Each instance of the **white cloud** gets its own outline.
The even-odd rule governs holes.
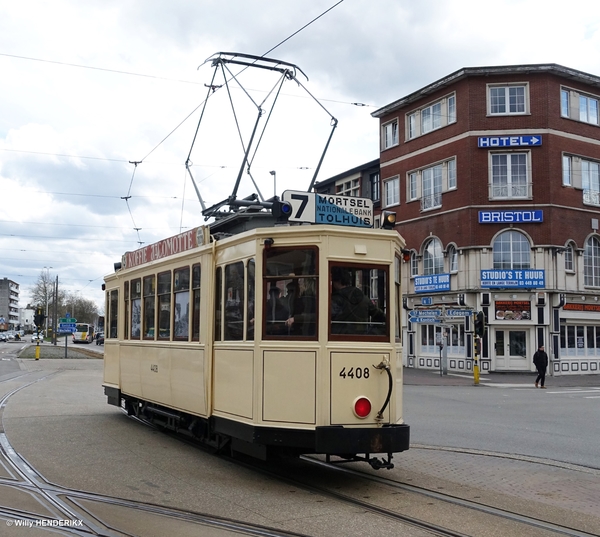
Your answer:
[[[25,0],[0,3],[0,189],[3,199],[0,209],[0,274],[21,283],[23,305],[28,301],[28,289],[47,265],[67,287],[101,303],[100,275],[110,272],[124,251],[137,248],[138,235],[148,243],[202,223],[199,204],[184,167],[199,117],[199,109],[184,121],[204,100],[213,70],[202,62],[217,51],[236,51],[259,56],[335,4],[335,0],[278,0],[87,0]],[[574,0],[568,6],[553,0],[499,0],[493,3],[476,0],[346,0],[268,55],[297,64],[310,77],[306,86],[339,121],[319,180],[378,157],[378,125],[369,112],[461,68],[467,66],[553,62],[599,75],[600,15],[594,1]],[[268,172],[276,169],[278,191],[308,186],[330,128],[328,115],[291,83],[286,83],[253,167],[254,177],[266,198],[272,195],[273,178]],[[203,130],[192,152],[193,172],[208,205],[228,196],[239,171],[241,150],[224,90],[211,97]],[[249,71],[242,76],[254,99],[264,98],[265,76]],[[244,173],[240,195],[251,193],[250,182]],[[249,108],[241,115],[252,123],[255,111]],[[355,102],[371,105],[365,108],[350,105]],[[240,89],[231,92],[241,102]],[[136,168],[128,161],[144,161]]]

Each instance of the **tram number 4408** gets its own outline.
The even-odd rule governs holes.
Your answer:
[[[340,371],[339,376],[345,378],[358,379],[365,378],[365,379],[369,378],[370,373],[368,367],[360,368],[350,368],[347,372],[345,367]]]

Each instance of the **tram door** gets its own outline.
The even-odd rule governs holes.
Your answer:
[[[529,353],[528,348],[528,331],[521,330],[499,329],[495,329],[495,344],[496,370],[517,370],[521,371],[530,370],[530,361],[528,358]]]

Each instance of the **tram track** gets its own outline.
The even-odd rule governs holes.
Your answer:
[[[229,518],[127,499],[63,487],[47,480],[14,449],[4,431],[3,416],[7,402],[15,394],[58,373],[53,372],[22,384],[0,398],[0,465],[5,471],[7,477],[0,477],[0,488],[5,492],[12,490],[16,496],[30,504],[30,508],[7,505],[0,506],[0,518],[7,527],[42,529],[65,535],[81,537],[97,536],[106,537],[137,537],[145,534],[117,527],[112,521],[95,512],[97,507],[109,507],[128,510],[132,516],[140,515],[145,516],[150,515],[194,526],[198,528],[205,527],[228,534],[239,534],[260,537],[308,537],[300,533],[291,532]],[[32,374],[28,373],[5,381],[13,380]]]
[[[546,521],[538,517],[532,516],[461,497],[398,481],[381,477],[321,460],[313,456],[302,456],[298,458],[299,463],[307,464],[317,469],[316,474],[320,476],[316,481],[306,475],[311,474],[292,460],[287,460],[279,465],[275,465],[254,460],[248,461],[221,454],[214,454],[235,464],[283,481],[298,488],[333,499],[342,503],[365,510],[378,516],[382,516],[441,537],[469,537],[489,532],[482,527],[481,532],[465,532],[454,528],[444,527],[441,523],[412,516],[359,499],[353,496],[320,484],[324,479],[322,469],[354,480],[348,486],[339,488],[355,491],[357,479],[392,489],[392,494],[404,493],[421,497],[466,511],[466,514],[458,518],[464,519],[474,512],[486,518],[482,525],[493,524],[493,520],[503,520],[518,527],[514,535],[528,535],[530,530],[539,530],[541,535],[563,535],[569,537],[600,537],[599,533],[591,533],[580,529]],[[519,457],[508,454],[486,454],[511,459],[525,460],[539,464],[544,462],[548,465],[600,475],[600,471],[593,468],[581,467],[556,461],[542,461],[529,457]],[[160,428],[138,418],[130,416],[130,418],[143,425],[161,430],[184,443],[207,449],[194,440]],[[419,446],[425,449],[483,454],[475,450],[452,448],[439,448],[432,446]]]

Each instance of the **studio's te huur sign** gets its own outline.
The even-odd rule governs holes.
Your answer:
[[[415,293],[420,293],[442,291],[450,291],[450,273],[445,273],[443,274],[437,274],[421,276],[416,276],[414,279]]]
[[[488,269],[481,271],[480,275],[482,288],[545,288],[545,271],[536,269]]]

